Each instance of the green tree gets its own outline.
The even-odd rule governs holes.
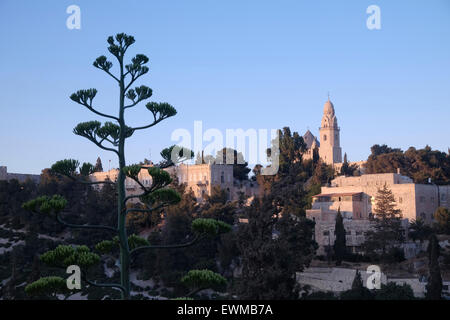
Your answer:
[[[234,289],[240,299],[297,299],[299,295],[299,288],[296,281],[296,272],[300,272],[308,266],[314,255],[317,247],[316,243],[312,240],[313,222],[303,217],[297,217],[286,213],[280,218],[270,199],[265,197],[261,200],[255,199],[252,204],[247,210],[248,218],[248,223],[240,224],[237,233],[237,243],[242,265],[242,274],[236,281]]]
[[[73,228],[110,231],[113,236],[111,240],[103,240],[95,248],[103,253],[108,252],[115,248],[119,249],[120,283],[105,283],[101,284],[91,281],[84,277],[85,281],[94,286],[118,288],[121,292],[123,299],[130,299],[130,261],[133,254],[144,249],[155,249],[185,247],[194,243],[205,233],[216,233],[224,228],[213,220],[201,220],[193,222],[193,231],[195,235],[185,243],[162,246],[152,245],[145,240],[135,236],[128,236],[126,226],[127,215],[131,212],[145,212],[149,213],[180,201],[180,195],[168,186],[172,180],[169,174],[162,169],[192,157],[191,151],[173,146],[162,151],[163,162],[158,166],[147,168],[152,178],[152,186],[146,187],[137,179],[141,169],[140,165],[126,165],[125,154],[125,143],[134,133],[154,126],[177,113],[174,107],[167,103],[148,102],[145,106],[151,114],[150,123],[130,128],[125,122],[125,112],[151,97],[153,91],[145,85],[130,87],[150,70],[146,65],[149,60],[147,56],[139,54],[132,58],[130,63],[126,64],[125,55],[128,49],[135,41],[134,37],[121,33],[107,39],[109,52],[117,59],[119,72],[115,76],[111,70],[113,63],[104,56],[99,56],[92,65],[108,74],[118,85],[119,91],[118,115],[112,115],[101,112],[92,104],[97,93],[96,89],[80,90],[70,96],[72,100],[97,115],[110,120],[103,124],[98,121],[91,121],[78,124],[74,129],[74,133],[87,139],[103,150],[111,152],[117,156],[119,165],[118,177],[116,182],[109,181],[91,182],[86,177],[94,171],[94,166],[85,162],[81,167],[78,161],[70,159],[56,162],[52,167],[52,171],[83,184],[114,184],[117,192],[117,226],[76,224],[67,222],[61,215],[66,208],[67,200],[58,195],[40,197],[24,204],[24,208],[49,215],[65,226]],[[47,262],[63,267],[59,258],[63,257],[77,263],[81,266],[83,261],[91,263],[99,262],[98,255],[83,246],[80,253],[77,249],[59,248]],[[133,179],[143,191],[139,194],[126,195],[125,178]],[[134,199],[138,199],[147,205],[147,209],[136,209],[127,207],[127,203]],[[126,98],[130,101],[127,105]]]
[[[278,141],[272,141],[272,147],[278,144],[278,148],[271,147],[268,151],[269,158],[273,163],[278,157],[278,170],[275,175],[267,176],[258,175],[257,178],[261,188],[265,189],[265,194],[270,197],[274,206],[280,209],[280,214],[292,214],[301,217],[305,216],[308,200],[307,193],[305,185],[310,176],[303,163],[302,154],[305,150],[305,143],[300,135],[296,132],[292,133],[287,126],[282,130],[278,130]],[[263,186],[259,181],[262,180]]]
[[[344,227],[343,218],[340,211],[339,207],[336,217],[335,224],[335,232],[336,236],[333,248],[337,266],[341,265],[342,261],[346,256],[347,247],[346,249],[346,231]]]
[[[193,270],[189,271],[187,275],[185,275],[180,281],[185,285],[192,290],[187,294],[187,297],[190,297],[201,292],[203,290],[210,288],[212,288],[216,290],[220,290],[224,288],[227,282],[225,278],[218,274],[206,269],[202,270]]]
[[[376,217],[382,219],[394,219],[402,217],[401,210],[397,208],[396,202],[393,194],[386,184],[380,189],[378,189],[377,194],[375,198],[375,205],[374,212]]]
[[[334,177],[334,170],[333,166],[329,165],[322,161],[322,159],[319,159],[319,160],[315,166],[313,172],[311,179],[311,183],[323,186],[321,185],[329,184]]]
[[[395,199],[390,189],[385,184],[383,188],[379,189],[375,198],[374,219],[374,225],[373,229],[366,232],[366,240],[364,244],[365,250],[370,253],[374,253],[381,249],[383,259],[388,258],[387,253],[388,249],[392,250],[394,246],[404,242],[404,230],[401,224],[401,216],[402,218],[401,210],[397,209]]]
[[[439,242],[435,234],[432,234],[429,240],[429,244],[427,252],[428,252],[429,266],[429,277],[428,282],[426,286],[426,299],[433,300],[440,300],[442,293],[442,279],[438,259],[440,255],[440,247]]]
[[[206,196],[206,200],[201,210],[201,216],[216,219],[225,222],[229,224],[233,224],[235,219],[236,203],[228,201],[229,196],[227,191],[216,186],[212,188],[211,195]]]
[[[414,293],[410,285],[406,284],[399,285],[393,282],[389,282],[386,284],[382,284],[380,289],[375,291],[375,300],[415,300]]]
[[[450,234],[450,210],[444,207],[438,207],[435,212],[434,214],[434,218],[437,223],[437,229],[441,232],[445,233],[446,234]]]
[[[368,158],[366,165],[366,173],[389,173],[396,172],[399,168],[402,174],[406,175],[412,178],[415,183],[428,183],[429,177],[436,184],[450,184],[450,154],[436,150],[433,150],[429,145],[422,149],[418,149],[411,147],[405,152],[397,148],[391,148],[385,145],[374,145],[371,149],[372,153]]]
[[[356,270],[355,277],[352,283],[352,286],[350,290],[345,291],[340,294],[340,299],[343,300],[371,300],[373,299],[373,295],[371,291],[363,285],[363,283],[361,275],[359,271],[360,270]]]
[[[215,164],[233,164],[233,177],[238,180],[242,181],[244,180],[248,180],[248,173],[251,171],[241,152],[237,152],[237,151],[231,148],[224,148],[218,151],[215,160]]]
[[[357,170],[357,169],[356,165],[350,165],[347,159],[347,155],[345,152],[344,157],[344,159],[340,172],[341,175],[348,176],[353,176],[355,171]]]
[[[419,219],[412,221],[409,227],[409,236],[414,240],[412,241],[420,240],[421,243],[425,240],[429,238],[433,231],[433,230],[430,226],[426,225],[424,221],[422,219]]]

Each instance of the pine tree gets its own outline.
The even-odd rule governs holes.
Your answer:
[[[335,237],[334,248],[333,246],[336,262],[336,266],[342,265],[341,264],[343,259],[345,258],[346,254],[346,232],[344,227],[343,218],[339,207],[336,217],[335,227],[335,231],[336,239]]]
[[[437,228],[438,228],[440,232],[442,232],[446,234],[450,234],[450,210],[444,207],[438,207],[435,212],[434,214],[434,218],[437,223]]]
[[[435,234],[430,237],[428,249],[429,267],[429,277],[428,282],[426,286],[426,299],[433,300],[440,300],[442,292],[442,279],[438,260],[440,253],[440,248],[438,240]]]
[[[375,201],[376,201],[374,212],[375,212],[375,225],[373,230],[369,230],[366,234],[366,240],[364,244],[366,251],[371,252],[376,252],[381,248],[382,252],[384,258],[388,248],[391,248],[395,244],[402,243],[404,240],[403,228],[401,225],[401,219],[402,215],[400,210],[396,208],[396,202],[391,190],[385,184],[383,188],[378,190]]]
[[[387,219],[402,218],[401,212],[402,211],[396,208],[396,202],[393,194],[391,190],[384,184],[383,188],[378,190],[375,200],[376,204],[374,212],[377,217],[383,219]]]
[[[429,238],[433,231],[432,227],[426,224],[425,223],[422,219],[419,219],[412,221],[409,226],[409,236],[413,241],[420,240],[421,244],[424,240],[429,239]]]
[[[287,214],[280,218],[276,213],[277,209],[268,196],[261,199],[255,199],[247,209],[248,223],[240,224],[237,233],[237,245],[240,255],[240,259],[242,266],[242,275],[237,279],[235,289],[240,299],[253,299],[257,300],[272,299],[298,299],[297,283],[295,275],[309,265],[315,253],[316,245],[312,238],[314,222],[304,217],[297,217]]]

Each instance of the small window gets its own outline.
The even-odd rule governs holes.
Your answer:
[[[327,141],[327,135],[324,135],[323,137],[324,141]]]

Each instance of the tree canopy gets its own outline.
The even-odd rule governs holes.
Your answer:
[[[401,173],[412,178],[415,183],[427,183],[430,177],[433,183],[445,185],[450,183],[450,154],[432,149],[429,145],[422,149],[418,149],[411,147],[405,152],[398,148],[391,148],[386,145],[374,145],[371,149],[371,154],[368,158],[366,165],[366,174],[377,173],[391,173],[396,172],[399,168]]]

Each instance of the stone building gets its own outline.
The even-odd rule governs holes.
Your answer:
[[[13,173],[9,173],[6,166],[0,166],[0,180],[5,180],[9,181],[10,180],[15,179],[22,183],[29,179],[35,182],[35,183],[39,183],[40,181],[40,175],[33,174]]]
[[[198,201],[203,201],[204,197],[211,194],[214,187],[219,187],[228,192],[230,201],[238,199],[238,192],[242,192],[248,197],[254,197],[258,192],[257,184],[249,181],[242,182],[236,181],[233,177],[233,165],[219,164],[203,164],[189,165],[181,164],[177,166],[164,169],[172,175],[176,176],[179,183],[185,183],[187,188],[192,190]],[[96,172],[90,175],[91,181],[103,181],[107,179],[115,181],[118,175],[118,169],[114,169],[107,172]],[[125,183],[127,195],[142,193],[141,189],[137,182],[127,177]],[[151,186],[152,182],[152,178],[149,174],[146,166],[143,166],[138,176],[139,181],[145,186]]]
[[[356,177],[350,177],[340,176],[332,180],[330,186],[323,186],[320,194],[313,197],[313,204],[309,214],[318,213],[326,216],[329,213],[335,213],[340,206],[343,215],[347,215],[354,219],[367,219],[372,214],[377,191],[385,185],[391,190],[394,196],[398,207],[402,212],[403,218],[410,220],[415,220],[420,218],[430,224],[433,220],[433,215],[436,209],[440,206],[450,208],[450,186],[439,186],[432,184],[415,184],[410,178],[397,173],[383,173],[379,174],[366,174]]]
[[[316,221],[316,227],[315,234],[317,243],[323,247],[334,243],[334,228],[337,211],[339,208],[344,218],[344,225],[346,229],[349,247],[355,247],[354,251],[358,251],[358,247],[364,242],[364,232],[371,228],[371,223],[368,219],[372,216],[375,205],[375,197],[379,189],[386,185],[393,193],[397,206],[401,210],[405,229],[412,220],[422,219],[430,225],[433,221],[433,214],[439,206],[450,208],[450,186],[439,186],[432,184],[415,184],[410,178],[397,173],[384,173],[382,174],[367,174],[356,177],[350,177],[340,176],[331,181],[331,186],[322,186],[320,194],[313,196],[312,208],[307,211],[307,217]]]
[[[338,126],[337,119],[333,103],[328,99],[324,105],[323,115],[322,117],[321,126],[319,130],[320,141],[308,130],[303,137],[306,144],[307,149],[304,155],[304,159],[312,159],[315,149],[317,148],[320,158],[327,164],[334,165],[342,162],[342,150],[340,146],[340,129]]]

